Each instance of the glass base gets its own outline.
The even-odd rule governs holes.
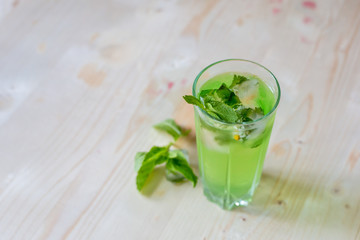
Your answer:
[[[252,199],[252,195],[248,194],[245,195],[240,198],[236,198],[232,196],[230,195],[232,194],[224,194],[220,196],[213,194],[210,190],[206,189],[204,189],[204,194],[207,198],[210,201],[216,204],[222,208],[222,209],[229,210],[241,206],[246,206],[250,203]]]

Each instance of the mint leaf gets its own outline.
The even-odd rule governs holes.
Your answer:
[[[191,95],[186,95],[182,97],[184,98],[184,100],[188,103],[199,107],[203,109],[204,109],[204,107],[201,101],[197,98]]]
[[[203,98],[208,95],[215,90],[213,89],[208,89],[206,90],[202,90],[199,95],[200,98]]]
[[[236,104],[241,104],[240,100],[239,99],[232,90],[229,89],[226,85],[227,84],[223,84],[218,88],[220,89],[205,90],[201,91],[199,95],[202,100],[203,100],[205,104],[210,101],[214,101],[213,100],[222,102],[232,106]]]
[[[166,179],[172,182],[180,182],[184,180],[185,179],[184,175],[177,171],[175,171],[171,168],[170,167],[169,168],[170,164],[166,164],[165,175]],[[169,158],[177,158],[178,156],[178,151],[180,151],[184,154],[187,161],[188,163],[188,156],[186,151],[184,150],[171,150],[173,151],[169,151]]]
[[[217,100],[221,101],[230,106],[233,108],[236,108],[241,105],[241,102],[238,96],[224,84],[222,84],[222,85],[217,91],[216,89],[216,93],[219,99]]]
[[[178,174],[174,176],[180,176],[180,174],[193,183],[194,188],[195,187],[197,183],[197,177],[193,172],[189,165],[187,156],[180,150],[173,150],[169,156],[170,156],[166,164],[166,168],[169,172],[173,174]],[[176,181],[180,181],[181,179],[180,178],[175,180]]]
[[[145,184],[146,181],[153,170],[155,166],[156,165],[154,161],[149,161],[147,162],[143,162],[142,166],[141,167],[138,172],[136,179],[136,182],[137,188],[140,192],[141,190]]]
[[[242,83],[243,82],[249,80],[245,77],[240,75],[234,75],[233,81],[231,85],[230,84],[229,88],[233,88],[233,87]]]
[[[218,101],[209,101],[207,105],[206,104],[207,108],[208,108],[217,114],[220,118],[221,119],[231,123],[235,123],[238,118],[237,114],[236,114],[235,110],[226,104],[222,102]]]
[[[206,108],[206,112],[213,117],[217,119],[220,119],[221,121],[221,119],[218,114],[217,114],[215,110],[207,109]]]
[[[156,165],[159,164],[164,163],[166,160],[168,156],[168,152],[171,145],[170,143],[168,146],[162,147],[155,146],[151,148],[149,152],[145,155],[145,158],[143,162],[151,161],[155,161]]]
[[[205,107],[205,111],[212,116],[218,119],[223,120],[229,122],[236,122],[237,118],[234,108],[237,108],[242,105],[239,99],[232,90],[230,90],[224,83],[217,89],[212,89],[202,90],[199,95],[203,102]]]
[[[232,92],[226,85],[226,84],[223,83],[218,90],[215,91],[215,92],[217,96],[218,100],[222,100],[225,101],[229,99]]]
[[[200,91],[199,96],[200,100],[192,96],[184,96],[184,99],[189,103],[200,106],[204,110],[210,115],[220,120],[223,120],[230,123],[239,123],[251,121],[261,118],[264,114],[262,109],[258,107],[254,109],[244,107],[239,98],[235,93],[233,89],[244,82],[250,80],[244,76],[238,75],[234,75],[232,83],[229,87],[224,83],[217,89],[208,89]]]
[[[202,102],[197,98],[191,95],[185,95],[183,97],[187,103],[194,105],[199,107],[215,118],[220,119],[216,113],[216,112],[211,110],[211,109],[206,108]],[[205,95],[214,90],[203,90],[200,94],[199,96]],[[213,99],[212,97],[211,99]]]
[[[151,148],[149,152],[137,152],[135,159],[135,168],[139,170],[136,179],[136,184],[139,191],[143,188],[152,171],[154,170],[155,166],[166,162],[166,178],[170,181],[180,181],[186,178],[193,182],[194,187],[197,182],[197,178],[190,167],[188,162],[188,157],[187,153],[183,150],[175,150],[169,151],[169,149],[172,144],[167,145],[169,146],[161,147],[155,146]],[[141,163],[141,167],[137,166]]]
[[[161,164],[167,161],[169,148],[171,144],[167,145],[169,146],[161,147],[155,146],[151,148],[149,152],[147,152],[142,162],[142,164],[139,170],[137,175],[136,180],[137,189],[140,191],[143,187],[150,174],[153,170],[156,165]]]
[[[235,108],[235,109],[239,107],[240,106],[242,106],[241,102],[238,96],[233,92],[232,91],[229,97],[225,102],[225,103],[233,108]]]
[[[135,170],[136,172],[140,169],[145,158],[146,152],[137,152],[135,156]]]
[[[238,117],[238,118],[237,122],[240,123],[248,121],[252,121],[251,120],[248,116],[251,109],[252,108],[250,108],[241,107],[236,110],[235,111]]]
[[[176,141],[179,137],[188,135],[190,131],[191,130],[184,130],[178,125],[176,123],[173,119],[167,119],[155,125],[154,126],[155,129],[166,132],[171,135],[174,139]]]
[[[235,110],[236,113],[238,117],[238,122],[242,122],[253,121],[260,118],[264,116],[264,113],[262,109],[258,107],[254,108],[256,109],[248,108],[240,108],[237,110]]]

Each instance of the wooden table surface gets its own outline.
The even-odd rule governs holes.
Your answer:
[[[245,1],[205,0],[194,1],[166,0],[137,1],[113,0],[63,0],[2,0],[0,7],[0,239],[279,239],[360,239],[360,1],[354,0],[291,1],[287,0]],[[279,80],[282,90],[282,98],[277,115],[260,185],[250,206],[226,212],[205,199],[200,182],[194,189],[189,182],[175,185],[165,180],[162,168],[157,169],[142,195],[135,189],[134,155],[138,151],[147,151],[153,145],[164,145],[169,139],[153,129],[152,125],[167,118],[173,118],[183,126],[194,128],[193,108],[185,103],[180,96],[191,93],[191,85],[197,73],[210,63],[227,58],[242,58],[256,61],[270,68]],[[194,130],[190,136],[179,144],[190,151],[191,161],[198,175]]]

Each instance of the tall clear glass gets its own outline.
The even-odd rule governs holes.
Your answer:
[[[255,190],[260,180],[263,165],[275,117],[276,111],[280,98],[280,87],[278,82],[274,75],[267,69],[261,65],[251,61],[239,59],[228,59],[222,61],[216,62],[210,65],[200,72],[194,81],[192,94],[196,97],[204,83],[210,79],[220,74],[231,73],[242,75],[250,75],[255,76],[263,82],[270,90],[272,101],[267,113],[259,119],[249,122],[245,122],[241,124],[229,123],[216,119],[198,107],[195,107],[195,120],[197,145],[200,175],[204,189],[205,196],[211,201],[219,205],[224,209],[231,209],[237,206],[246,206],[251,200]]]

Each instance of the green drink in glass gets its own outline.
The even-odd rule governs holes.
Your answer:
[[[264,67],[254,62],[238,59],[230,59],[217,62],[205,68],[196,78],[193,85],[193,96],[184,96],[187,102],[195,105],[195,122],[200,175],[204,188],[204,194],[211,201],[216,203],[225,209],[231,209],[237,206],[244,206],[249,203],[260,180],[263,165],[280,96],[280,87],[274,75]]]

